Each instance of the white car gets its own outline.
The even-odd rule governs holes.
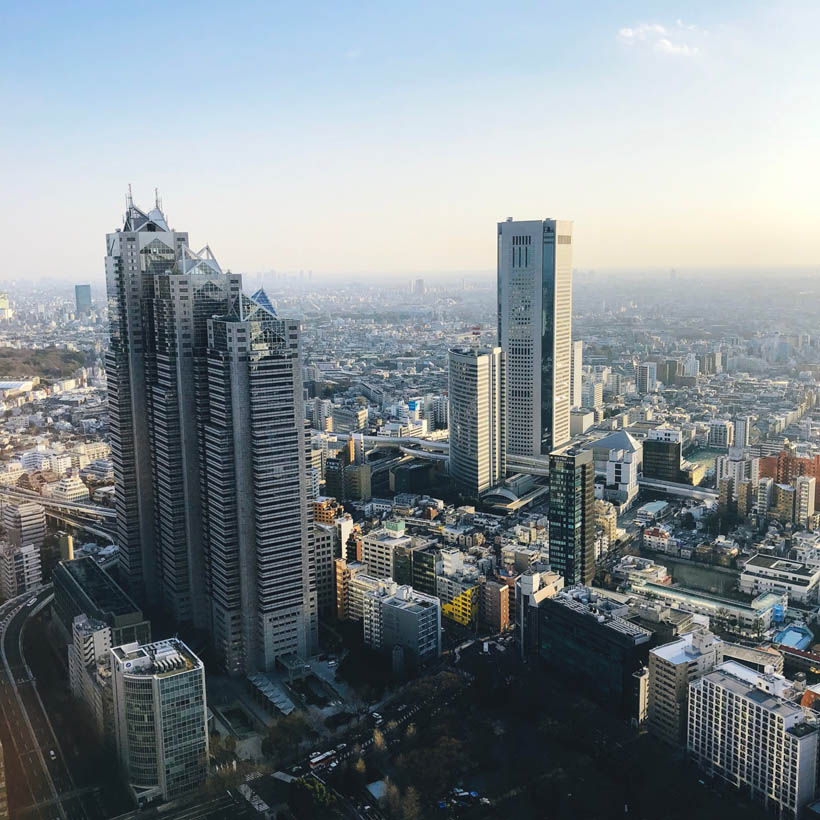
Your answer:
[[[53,750],[49,750],[49,756],[52,761],[56,760],[57,758],[55,750],[51,749]]]

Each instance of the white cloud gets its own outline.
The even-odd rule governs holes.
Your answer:
[[[360,49],[356,48],[351,48],[344,53],[344,57],[348,60],[357,60],[361,55]]]
[[[618,30],[618,41],[630,46],[641,45],[659,54],[687,57],[695,57],[699,52],[698,42],[705,33],[692,24],[686,24],[679,18],[671,29],[659,23],[642,23],[633,27],[624,27]]]

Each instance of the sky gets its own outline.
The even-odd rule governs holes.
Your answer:
[[[604,2],[309,2],[50,2],[0,1],[0,223],[4,237],[4,277],[87,279],[102,276],[105,233],[120,226],[129,182],[137,205],[152,207],[157,186],[172,227],[190,232],[191,245],[210,244],[224,268],[245,272],[313,270],[315,275],[366,274],[398,277],[411,273],[493,270],[495,266],[495,224],[507,217],[573,219],[575,268],[758,267],[773,271],[820,263],[820,48],[820,4],[816,0]]]

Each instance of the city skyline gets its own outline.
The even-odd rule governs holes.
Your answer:
[[[578,226],[578,268],[770,266],[814,265],[820,253],[808,182],[818,177],[815,66],[813,35],[820,18],[816,3],[793,2],[593,6],[594,14],[528,3],[515,18],[488,2],[442,9],[427,5],[372,16],[366,7],[265,10],[242,5],[162,8],[164,22],[221,59],[194,67],[160,40],[144,42],[136,71],[104,71],[121,59],[118,38],[109,36],[129,20],[128,11],[102,5],[71,13],[54,3],[37,9],[19,4],[5,12],[6,27],[16,32],[1,58],[7,80],[7,127],[0,136],[8,190],[23,192],[0,205],[3,221],[21,240],[8,248],[8,262],[22,279],[57,275],[84,281],[98,269],[101,250],[93,225],[113,223],[129,182],[142,202],[159,186],[172,222],[179,216],[196,225],[236,271],[311,270],[318,275],[399,275],[405,272],[490,270],[494,251],[486,227],[509,216],[533,220],[559,212]],[[147,85],[172,90],[176,101],[158,117],[112,117]],[[38,227],[44,212],[53,215],[45,254],[29,255],[24,249],[43,240]],[[196,111],[207,117],[208,128],[190,129]],[[60,270],[43,261],[60,247]],[[241,43],[241,49],[222,50],[225,39]],[[315,241],[318,213],[323,241]]]

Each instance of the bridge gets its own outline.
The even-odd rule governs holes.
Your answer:
[[[638,478],[638,484],[641,489],[697,500],[716,500],[718,497],[718,492],[712,489],[642,477]]]
[[[44,507],[48,511],[65,515],[73,515],[113,524],[116,519],[116,513],[114,509],[88,503],[73,502],[57,499],[19,488],[0,485],[0,494],[9,500],[23,502],[34,502]]]

